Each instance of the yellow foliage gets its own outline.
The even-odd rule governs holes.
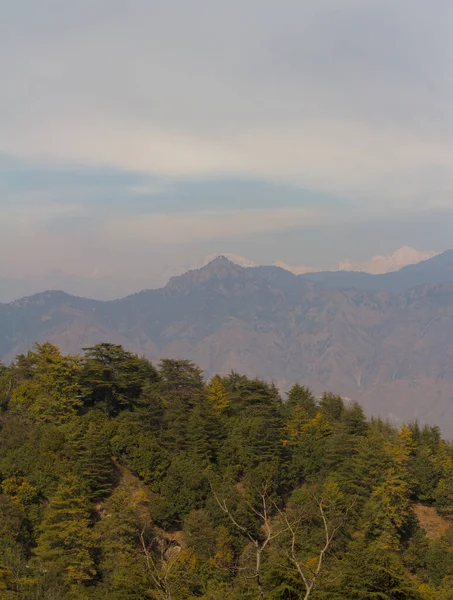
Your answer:
[[[332,426],[326,418],[319,412],[318,412],[314,418],[305,425],[304,430],[308,432],[308,431],[313,430],[319,434],[319,437],[327,437],[332,434],[333,429]]]
[[[213,409],[217,414],[221,414],[223,412],[228,408],[230,404],[230,400],[223,386],[221,379],[216,375],[211,381],[207,387],[208,400]]]
[[[288,436],[291,440],[297,440],[301,438],[304,431],[304,427],[309,420],[308,414],[302,406],[298,405],[294,409],[290,419],[289,420],[286,425],[286,429]]]
[[[316,566],[319,560],[319,558],[318,556],[314,556],[310,558],[305,562],[305,566],[312,571]]]
[[[1,487],[3,493],[11,498],[10,500],[18,504],[25,506],[33,501],[36,497],[38,493],[36,488],[31,485],[26,479],[20,476],[12,476],[3,480]]]
[[[407,453],[407,455],[414,454],[417,448],[417,445],[413,437],[412,431],[405,425],[403,425],[400,430],[399,435],[399,440],[402,447]]]
[[[216,541],[216,553],[213,559],[213,562],[216,567],[223,570],[227,570],[233,567],[234,561],[234,553],[232,547],[232,543],[231,536],[227,528],[221,525],[218,529],[218,533]]]
[[[321,438],[329,436],[332,432],[332,427],[325,417],[321,413],[317,413],[315,417],[311,419],[309,418],[307,413],[302,406],[296,406],[291,417],[286,425],[286,430],[291,441],[296,442],[300,440],[307,435],[314,435],[317,437]]]

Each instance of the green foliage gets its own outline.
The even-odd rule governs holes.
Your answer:
[[[84,583],[90,581],[97,573],[92,555],[93,545],[93,538],[90,523],[89,505],[83,493],[80,483],[74,477],[67,477],[62,480],[54,496],[50,498],[49,503],[40,526],[40,531],[34,551],[38,572],[47,573],[69,585]]]
[[[63,356],[58,348],[47,342],[43,344],[35,344],[35,351],[30,351],[21,361],[27,363],[29,377],[23,380],[13,391],[10,403],[12,408],[19,410],[26,410],[28,414],[37,420],[45,422],[60,423],[67,421],[76,414],[82,405],[80,396],[81,388],[79,383],[80,365],[80,359],[76,356]]]
[[[72,443],[73,463],[73,470],[86,489],[88,498],[93,501],[98,500],[109,495],[113,485],[115,473],[112,457],[111,445],[103,430],[101,425],[95,422],[90,422],[85,432],[77,439]]]
[[[320,412],[331,422],[338,421],[342,418],[345,409],[343,399],[339,396],[328,392],[323,394],[320,400],[319,405]]]
[[[414,584],[405,572],[397,554],[392,548],[379,541],[366,545],[362,539],[351,544],[346,555],[346,559],[341,567],[341,594],[335,591],[331,598],[348,598],[348,600],[373,600],[377,598],[381,600],[423,600],[421,595]]]
[[[201,370],[189,360],[164,359],[156,368],[149,361],[114,344],[99,344],[85,350],[83,358],[63,355],[55,346],[44,342],[6,367],[0,364],[0,598],[19,600],[224,600],[309,600],[453,600],[453,446],[442,440],[438,428],[411,424],[398,430],[376,418],[368,422],[361,407],[329,392],[318,399],[303,385],[293,385],[283,402],[275,385],[234,373],[205,382]],[[420,508],[436,518],[436,529],[416,520]]]
[[[146,525],[140,517],[141,507],[146,515],[146,505],[133,486],[123,480],[106,502],[103,508],[101,520],[96,524],[94,532],[96,541],[100,551],[98,566],[102,581],[100,588],[102,596],[128,600],[139,599],[143,597],[145,592],[144,582],[145,572],[141,550],[139,544],[139,537],[140,533]]]
[[[147,383],[157,381],[157,372],[148,360],[126,351],[120,345],[103,343],[92,347],[84,349],[85,353],[82,365],[81,380],[87,392],[85,398],[88,405],[98,407],[105,411],[109,416],[116,416],[123,408],[132,409]]]
[[[310,389],[299,384],[294,384],[288,392],[286,406],[287,411],[292,412],[296,407],[300,407],[307,415],[309,418],[313,418],[316,414],[317,410],[317,404],[316,399]]]
[[[206,510],[200,509],[194,509],[184,521],[184,538],[187,545],[193,549],[196,555],[201,561],[206,562],[214,557],[216,553],[216,532],[212,520]]]

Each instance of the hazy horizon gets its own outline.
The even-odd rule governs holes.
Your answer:
[[[145,275],[136,274],[128,280],[118,279],[114,276],[102,276],[80,277],[57,271],[35,277],[0,277],[0,303],[7,303],[37,293],[53,290],[57,290],[76,295],[98,300],[115,300],[146,289],[158,289],[164,287],[172,277],[180,275],[188,271],[201,268],[221,255],[243,267],[258,266],[277,266],[298,275],[322,271],[358,271],[374,274],[380,274],[396,271],[407,265],[424,261],[440,253],[419,251],[410,247],[403,247],[390,254],[375,255],[366,261],[352,261],[346,257],[342,261],[319,268],[306,264],[288,264],[281,260],[262,262],[255,262],[246,257],[227,252],[222,252],[204,256],[200,259],[187,259],[179,265],[164,266],[160,272],[150,278]]]
[[[326,269],[347,258],[359,263],[406,245],[423,252],[444,250],[453,246],[453,124],[450,107],[453,96],[453,6],[444,0],[403,2],[346,0],[231,2],[135,2],[22,0],[6,5],[0,25],[0,69],[6,91],[0,98],[0,278],[28,281],[96,282],[100,293],[120,295],[132,290],[161,285],[167,274],[198,263],[206,256],[231,252],[263,265],[277,261]]]

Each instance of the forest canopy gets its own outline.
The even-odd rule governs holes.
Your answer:
[[[0,364],[0,600],[238,600],[325,600],[453,600],[453,445],[441,439],[439,427],[409,423],[398,428],[379,419],[367,419],[361,407],[329,392],[317,397],[303,385],[294,385],[283,398],[275,385],[233,372],[205,381],[202,371],[190,360],[164,359],[157,365],[114,344],[99,344],[76,356],[64,355],[51,343],[42,343],[7,366]]]

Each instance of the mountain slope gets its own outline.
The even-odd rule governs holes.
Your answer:
[[[60,292],[48,292],[5,305],[0,305],[0,354],[7,360],[30,347],[34,340],[49,340],[59,344],[66,352],[76,352],[85,346],[104,341],[120,343],[155,360],[165,356],[191,358],[209,373],[235,370],[274,380],[282,389],[299,380],[319,392],[328,389],[361,401],[369,412],[401,420],[421,419],[441,423],[445,434],[453,436],[453,283],[444,280],[450,267],[449,256],[431,258],[442,282],[433,284],[425,281],[433,277],[428,261],[410,276],[423,284],[393,294],[386,290],[327,289],[304,277],[298,277],[277,267],[242,268],[221,257],[202,268],[172,279],[164,289],[144,291],[113,302],[100,302],[76,298]],[[405,270],[393,275],[406,276]]]
[[[421,262],[403,267],[398,271],[375,275],[369,273],[353,271],[330,271],[300,275],[299,277],[323,287],[331,289],[346,289],[353,288],[370,291],[377,290],[398,293],[419,285],[435,283],[453,283],[453,250],[448,250],[443,253]]]

